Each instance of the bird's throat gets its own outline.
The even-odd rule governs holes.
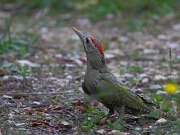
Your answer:
[[[88,59],[87,60],[87,71],[91,70],[95,70],[100,73],[108,71],[107,70],[106,62],[101,60],[102,59],[90,58]]]

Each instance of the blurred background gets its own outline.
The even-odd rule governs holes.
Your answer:
[[[33,0],[29,1],[21,0],[1,0],[0,7],[0,38],[4,39],[11,35],[11,38],[21,38],[22,43],[29,44],[29,42],[33,42],[32,44],[40,40],[49,41],[59,44],[61,41],[62,47],[65,46],[65,39],[72,35],[71,27],[76,27],[83,31],[87,34],[91,33],[104,41],[105,47],[108,48],[108,44],[106,47],[106,39],[109,38],[114,40],[118,39],[121,34],[128,32],[133,32],[144,28],[148,28],[152,32],[154,31],[157,35],[157,23],[161,24],[160,27],[163,26],[174,25],[178,20],[180,16],[179,12],[180,4],[180,0],[135,0],[125,0],[127,1],[119,0],[115,0],[111,1],[107,0],[94,0],[90,1],[86,0],[53,0],[49,1],[43,0]],[[5,53],[10,51],[14,49],[19,46],[14,47],[10,46],[5,47],[1,40],[0,45],[0,53]],[[27,46],[23,46],[21,51],[25,51]],[[120,40],[127,40],[127,38],[120,37]],[[70,38],[78,38],[74,36]],[[69,39],[68,42],[72,42]],[[110,30],[105,28],[110,28]]]
[[[32,14],[39,11],[37,10],[41,10],[46,8],[47,11],[46,11],[48,15],[59,15],[65,13],[74,13],[74,17],[76,17],[80,15],[86,15],[86,16],[94,21],[97,21],[104,18],[109,14],[116,14],[114,15],[122,14],[125,16],[130,16],[128,17],[136,16],[141,17],[139,16],[148,17],[152,17],[157,20],[158,16],[163,16],[169,13],[170,12],[178,11],[180,2],[179,0],[171,0],[173,1],[165,0],[149,0],[151,1],[145,0],[135,0],[137,1],[129,0],[125,1],[121,0],[115,0],[111,1],[105,0],[94,0],[90,1],[86,0],[51,0],[52,1],[38,0],[27,1],[23,0],[1,0],[1,10],[6,11],[13,11],[19,15],[34,15]]]
[[[86,68],[86,58],[81,41],[72,29],[73,26],[88,36],[95,36],[101,41],[105,49],[105,55],[108,67],[112,73],[123,81],[131,88],[139,93],[145,93],[146,98],[159,106],[162,102],[162,110],[167,112],[176,105],[178,114],[180,106],[179,95],[170,95],[179,89],[180,79],[180,0],[0,0],[0,117],[0,134],[16,134],[20,133],[29,134],[51,134],[55,133],[59,130],[57,134],[62,133],[67,134],[70,130],[69,134],[81,132],[85,134],[95,134],[96,129],[102,129],[103,127],[96,125],[97,119],[95,116],[101,117],[105,108],[97,103],[89,103],[89,108],[83,106],[87,99],[84,100],[85,95],[82,89],[81,85],[83,81]],[[153,129],[154,134],[168,134],[179,133],[179,119],[173,124],[169,123],[169,127],[160,128],[158,124],[154,129],[154,122],[150,128],[145,124],[143,129],[142,125],[137,125],[131,122],[132,129],[142,129],[143,135],[145,128],[147,134]],[[51,109],[52,105],[58,105],[56,112],[46,112],[47,116],[42,113],[36,113],[34,107],[38,108],[47,107],[43,110]],[[46,128],[49,122],[58,123],[66,122],[62,130],[61,126],[57,128]],[[110,123],[103,128],[108,132],[113,129],[119,129],[123,127]],[[31,119],[44,120],[44,122],[38,123],[34,122],[35,127],[32,127]],[[39,123],[45,125],[41,130]],[[76,108],[76,103],[82,107]]]

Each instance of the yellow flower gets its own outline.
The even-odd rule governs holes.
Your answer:
[[[178,85],[175,83],[167,83],[164,87],[164,91],[165,91],[169,93],[175,93],[178,89]]]

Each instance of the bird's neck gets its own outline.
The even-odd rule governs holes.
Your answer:
[[[105,60],[104,62],[93,62],[93,63],[87,60],[87,73],[89,71],[93,71],[91,70],[101,73],[109,71],[108,70],[106,64]]]

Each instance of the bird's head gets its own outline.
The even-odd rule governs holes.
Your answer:
[[[79,37],[81,40],[84,47],[84,51],[86,52],[87,60],[92,68],[98,69],[105,68],[106,68],[106,65],[104,53],[104,48],[101,42],[96,38],[92,36],[88,37],[84,34],[78,30],[74,28],[72,28]]]

